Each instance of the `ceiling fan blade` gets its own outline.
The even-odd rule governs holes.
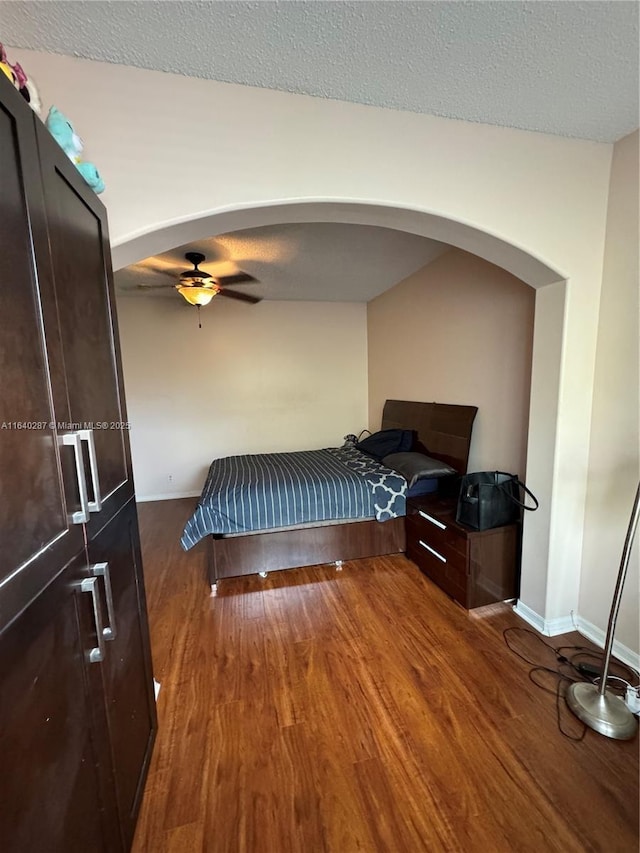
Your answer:
[[[150,290],[161,289],[174,288],[176,284],[146,284],[138,282],[136,288],[142,290]]]
[[[158,265],[151,263],[145,263],[141,265],[145,270],[153,272],[155,274],[174,279],[177,279],[182,271],[181,269],[169,270],[165,267],[164,268]]]
[[[259,281],[256,278],[245,272],[238,272],[240,273],[221,276],[213,276],[222,286],[251,283]]]
[[[219,295],[242,301],[249,302],[247,303],[255,304],[263,300],[262,298],[253,296],[243,293],[225,289],[220,289]]]

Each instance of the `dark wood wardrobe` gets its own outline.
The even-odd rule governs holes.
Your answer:
[[[154,741],[156,720],[147,619],[105,208],[21,96],[0,73],[0,845],[3,853],[85,853],[129,850]]]

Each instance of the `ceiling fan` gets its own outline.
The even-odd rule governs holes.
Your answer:
[[[199,308],[210,303],[214,296],[218,295],[254,304],[260,302],[262,298],[227,289],[231,285],[255,283],[257,279],[249,274],[241,271],[235,274],[220,276],[216,276],[198,267],[206,260],[204,255],[198,252],[186,252],[185,258],[194,268],[180,273],[177,277],[163,269],[153,269],[159,274],[173,279],[172,284],[148,284],[141,282],[137,285],[142,289],[162,289],[172,287],[176,289],[188,303]]]

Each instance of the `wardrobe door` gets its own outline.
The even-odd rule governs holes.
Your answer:
[[[105,644],[105,658],[101,666],[104,698],[113,762],[116,793],[124,846],[127,850],[132,840],[156,731],[156,714],[145,598],[135,501],[131,502],[88,543],[90,570],[99,579],[110,635]]]
[[[80,510],[73,447],[61,445],[56,427],[58,416],[52,401],[52,386],[58,377],[49,369],[47,347],[59,347],[56,327],[45,341],[41,316],[42,301],[53,294],[43,198],[40,185],[37,149],[32,110],[0,73],[0,494],[0,632],[83,547],[82,523],[73,525],[70,514]],[[63,470],[67,471],[70,486],[65,496]]]
[[[101,853],[122,850],[118,835],[107,739],[99,737],[101,706],[95,706],[88,685],[89,670],[101,664],[90,662],[91,649],[98,646],[91,589],[82,592],[82,583],[87,581],[87,564],[83,553],[70,564],[0,636],[0,847],[4,853]]]
[[[66,408],[66,416],[73,427],[82,430],[86,475],[92,509],[91,518],[87,526],[88,537],[92,536],[134,495],[116,319],[106,213],[105,208],[42,124],[36,123],[58,317],[66,383],[65,400],[56,399],[57,409]],[[91,441],[95,448],[95,465],[90,464]]]

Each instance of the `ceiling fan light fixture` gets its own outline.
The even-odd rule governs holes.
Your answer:
[[[211,275],[200,270],[185,272],[180,277],[180,283],[185,286],[208,287],[216,287],[216,280]]]
[[[178,291],[189,304],[197,306],[207,306],[213,298],[219,293],[220,288],[216,286],[209,286],[205,287],[199,286],[181,285],[177,287]]]

